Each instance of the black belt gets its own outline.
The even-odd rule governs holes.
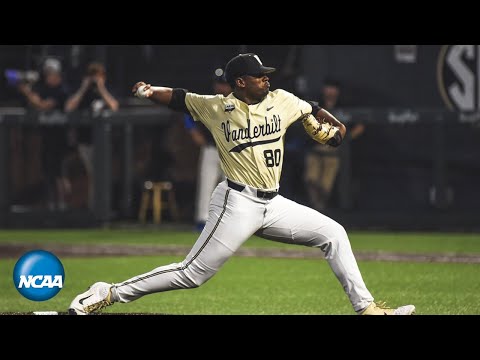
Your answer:
[[[272,199],[279,194],[278,193],[274,191],[270,192],[266,192],[259,190],[257,190],[257,196],[258,198],[267,199]],[[245,188],[245,186],[235,183],[227,179],[227,183],[229,187],[240,192],[242,192]]]

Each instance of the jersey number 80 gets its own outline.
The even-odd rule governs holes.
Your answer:
[[[266,150],[264,151],[264,155],[266,162],[266,166],[269,167],[279,166],[281,158],[281,152],[280,148],[275,150]]]

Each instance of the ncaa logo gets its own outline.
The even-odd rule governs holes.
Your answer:
[[[63,266],[59,259],[52,253],[42,250],[36,250],[25,253],[17,262],[14,268],[13,275],[13,279],[16,289],[26,298],[33,301],[43,301],[53,298],[62,288],[64,283],[65,275]]]
[[[438,60],[437,67],[437,80],[440,93],[445,104],[451,111],[456,110],[468,112],[475,111],[480,109],[480,46],[476,45],[444,45],[441,49]]]

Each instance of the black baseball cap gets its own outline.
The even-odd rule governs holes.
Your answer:
[[[231,59],[226,65],[225,70],[225,77],[228,83],[232,83],[237,78],[241,76],[247,75],[254,76],[262,75],[274,72],[276,69],[272,67],[267,67],[263,65],[258,55],[251,53],[244,54],[240,54]]]

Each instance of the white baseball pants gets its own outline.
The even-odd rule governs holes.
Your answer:
[[[256,190],[247,186],[242,192],[229,188],[225,180],[215,188],[209,208],[209,216],[205,227],[187,257],[181,262],[159,267],[149,272],[116,284],[113,289],[113,297],[124,303],[132,301],[148,294],[178,289],[196,288],[209,280],[246,240],[254,234],[270,240],[319,248],[343,287],[355,311],[362,310],[374,300],[362,278],[345,229],[335,221],[312,209],[296,203],[279,195],[270,200],[261,199],[254,196]]]

